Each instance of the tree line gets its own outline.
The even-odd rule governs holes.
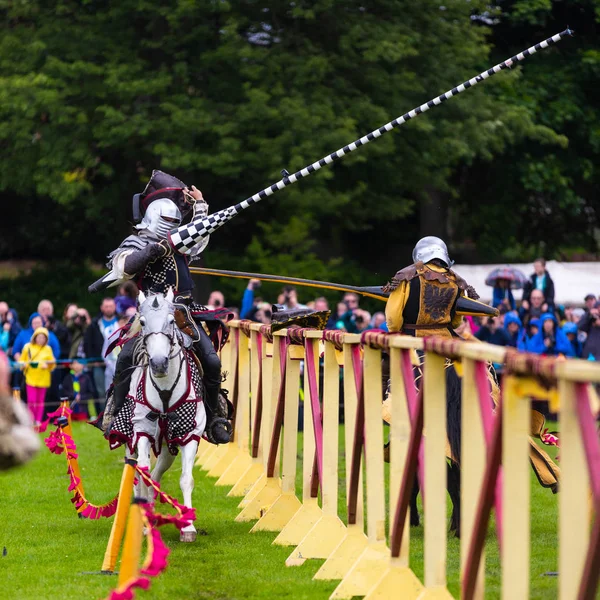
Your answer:
[[[593,258],[598,250],[598,167],[600,155],[598,8],[596,1],[500,0],[493,8],[485,1],[378,0],[256,1],[242,0],[42,0],[0,0],[0,204],[0,257],[101,261],[131,229],[131,195],[142,190],[154,167],[167,171],[200,188],[214,211],[234,204],[281,178],[281,170],[295,171],[521,50],[570,26],[577,34],[454,99],[245,212],[215,234],[203,259],[208,266],[371,283],[382,282],[410,259],[410,248],[421,235],[434,234],[447,238],[456,259],[468,261],[529,260],[540,254],[559,259]]]

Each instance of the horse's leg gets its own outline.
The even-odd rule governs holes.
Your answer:
[[[176,457],[168,451],[166,444],[163,444],[163,448],[158,456],[155,466],[151,474],[152,478],[158,483],[160,483],[161,479],[164,474],[172,465]]]
[[[151,442],[146,436],[140,436],[137,444],[138,464],[139,468],[145,468],[149,469],[151,465],[150,456]],[[148,499],[148,487],[140,480],[136,488],[135,493],[136,497]]]
[[[455,533],[456,537],[460,538],[460,467],[455,462],[451,461],[447,467],[447,487],[453,506],[450,524],[450,531]]]
[[[198,441],[192,441],[180,448],[182,459],[182,474],[180,480],[180,485],[183,496],[184,505],[191,508],[192,506],[192,493],[194,486],[193,471],[198,445]],[[193,523],[191,523],[182,529],[180,535],[180,541],[187,542],[191,542],[195,541],[197,533]]]

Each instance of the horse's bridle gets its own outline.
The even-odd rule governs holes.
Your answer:
[[[157,385],[153,377],[151,367],[148,373],[150,381],[161,399],[163,403],[163,413],[167,412],[169,402],[174,391],[180,379],[184,363],[186,362],[184,356],[182,356],[180,362],[178,372],[174,382],[170,389],[166,390],[161,390]],[[177,331],[175,323],[173,322],[170,324],[172,328],[172,333],[168,333],[164,331],[152,332],[142,335],[142,348],[147,357],[148,353],[146,346],[146,339],[153,335],[162,335],[168,338],[170,346],[170,351],[168,357],[169,361],[178,356],[178,353],[173,353],[173,349],[175,348],[175,342],[177,335]]]

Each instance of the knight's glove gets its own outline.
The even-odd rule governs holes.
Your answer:
[[[172,249],[165,240],[160,242],[151,243],[142,249],[131,253],[125,258],[124,265],[124,271],[128,274],[136,274],[140,272],[145,268],[147,264],[164,257],[172,253]]]

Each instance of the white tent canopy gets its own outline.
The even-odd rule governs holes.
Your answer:
[[[600,296],[600,262],[568,262],[548,261],[546,267],[555,285],[555,302],[559,304],[570,303],[579,306],[583,305],[585,296],[590,293]],[[506,264],[474,265],[465,265],[457,264],[453,266],[453,270],[475,288],[484,302],[491,302],[493,289],[485,284],[486,277],[494,268],[509,266],[519,269],[528,277],[534,272],[532,263],[520,264]],[[512,292],[518,302],[521,298],[522,290],[516,290]]]

